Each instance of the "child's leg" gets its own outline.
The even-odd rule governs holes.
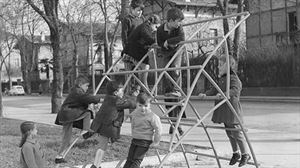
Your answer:
[[[234,132],[238,132],[236,131],[226,130],[226,133],[229,139],[232,149],[233,153],[239,152],[238,151],[238,147],[237,142],[235,137]],[[229,124],[224,124],[225,126],[225,128],[235,128],[235,125]]]
[[[62,157],[62,156],[64,152],[70,144],[71,142],[72,134],[72,130],[73,124],[71,123],[67,123],[69,124],[64,124],[63,127],[63,133],[62,144],[58,153],[58,154],[57,158]]]
[[[87,112],[87,114],[83,119],[83,130],[88,131],[90,128],[91,117],[91,113],[89,112]]]
[[[148,80],[147,82],[148,76],[148,72],[142,72],[144,73],[139,73],[139,78],[143,83],[146,87],[146,88],[150,88],[148,86]],[[141,64],[140,66],[142,67],[138,69],[145,70],[149,70],[150,68],[151,67],[147,64]]]
[[[100,167],[102,160],[104,156],[105,152],[107,149],[109,141],[109,138],[101,135],[99,135],[99,148],[96,152],[95,161],[94,159],[94,164],[97,168]]]
[[[133,155],[135,150],[137,146],[138,145],[136,145],[132,143],[131,143],[128,154],[127,159],[125,163],[123,168],[130,168],[132,163],[131,161],[133,160]]]
[[[145,156],[145,155],[149,149],[149,147],[151,143],[151,141],[143,140],[139,140],[135,139],[134,141],[144,146],[137,145],[134,143],[131,144],[129,151],[128,157],[126,162],[123,168],[140,168],[141,163],[143,160]]]
[[[248,150],[246,141],[243,135],[242,131],[234,131],[233,133],[233,137],[234,136],[240,150],[242,155],[245,154],[249,153]],[[238,125],[234,125],[235,128],[240,129],[240,126]]]

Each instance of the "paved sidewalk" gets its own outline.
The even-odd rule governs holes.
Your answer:
[[[261,168],[300,168],[300,133],[294,133],[284,132],[256,129],[249,129],[247,134],[251,141],[251,143]],[[26,120],[30,120],[41,123],[49,124],[53,124],[56,114],[50,114],[50,103],[32,105],[30,109],[24,108],[4,107],[4,111],[5,117]],[[209,133],[212,138],[219,156],[226,157],[231,157],[231,152],[230,146],[224,130],[208,129]],[[184,143],[205,146],[209,146],[206,134],[204,133],[203,128],[196,128],[185,138]],[[213,168],[218,167],[214,158],[200,157],[200,160],[196,160],[196,155],[190,155],[188,156],[190,163],[195,167],[204,168]],[[178,162],[184,162],[184,157],[180,154],[176,154],[170,158],[168,164],[163,168],[170,167],[188,167],[183,163],[178,165]],[[170,137],[167,133],[170,125],[164,124],[163,127],[163,133],[162,140],[169,143]],[[122,135],[130,135],[130,123],[124,123],[122,130]],[[143,163],[143,165],[158,163],[157,157],[148,157]],[[117,163],[115,162],[103,164],[102,168],[110,168]],[[229,167],[233,168],[238,166],[228,166],[228,161],[221,161],[222,167],[229,168]],[[206,150],[201,150],[201,152],[206,153],[213,154],[212,151]],[[247,118],[247,120],[258,120],[254,117]],[[248,165],[243,168],[254,167],[253,165]],[[185,131],[190,127],[183,127]],[[280,120],[279,116],[274,115],[274,117],[278,117],[278,121]],[[171,163],[176,162],[175,166]]]

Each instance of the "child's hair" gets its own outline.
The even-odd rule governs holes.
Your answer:
[[[138,8],[139,6],[142,10],[144,8],[144,4],[143,0],[132,0],[130,4],[130,6],[134,9]]]
[[[75,85],[76,85],[78,86],[86,83],[90,83],[88,77],[87,77],[83,75],[79,75],[76,79],[75,81]]]
[[[106,90],[108,95],[112,95],[115,94],[113,93],[124,86],[120,83],[120,82],[112,80],[113,81],[109,81],[106,86]]]
[[[150,24],[159,24],[160,22],[160,17],[158,15],[154,14],[152,14],[152,16],[151,14],[147,20]]]
[[[174,21],[178,19],[183,20],[184,18],[183,12],[179,9],[177,8],[172,8],[168,10],[167,13],[167,21],[173,20]]]
[[[236,66],[236,61],[231,54],[230,56],[229,54],[229,59],[230,69],[235,72],[237,67]],[[227,55],[223,54],[219,57],[219,61],[221,61],[225,63],[226,63],[226,56]]]
[[[24,122],[20,125],[20,129],[22,134],[22,138],[20,143],[19,146],[20,147],[22,147],[24,143],[25,143],[27,138],[30,134],[30,131],[34,129],[35,125],[35,123],[30,121],[26,121]]]
[[[149,103],[150,99],[150,97],[147,93],[144,92],[140,93],[137,97],[137,101],[136,99],[137,103],[145,105],[143,104],[145,104]]]

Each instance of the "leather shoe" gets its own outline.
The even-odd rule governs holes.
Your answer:
[[[239,167],[241,167],[247,164],[247,163],[251,158],[252,157],[248,154],[243,154],[240,162],[238,166]]]
[[[94,132],[87,132],[85,133],[81,136],[85,139],[87,139],[94,135]]]
[[[185,133],[184,132],[181,127],[178,127],[178,131],[180,136],[181,136]]]
[[[169,129],[169,134],[173,134],[174,129],[171,125]]]
[[[97,168],[94,164],[89,168]],[[99,168],[101,168],[100,166]]]
[[[241,157],[239,153],[233,153],[232,157],[229,163],[229,165],[234,165],[235,164],[239,161],[240,157]]]
[[[67,161],[63,158],[55,158],[55,163],[58,164],[63,163],[67,163]]]

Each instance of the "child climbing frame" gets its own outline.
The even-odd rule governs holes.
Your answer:
[[[108,70],[96,88],[96,93],[103,84],[105,80],[110,80],[109,76],[118,75],[129,75],[123,87],[128,87],[129,79],[134,78],[144,91],[148,92],[153,99],[152,104],[157,105],[162,112],[161,119],[167,121],[171,126],[175,125],[173,130],[177,130],[180,125],[190,126],[180,137],[176,131],[174,131],[170,138],[169,149],[163,149],[169,152],[161,158],[158,152],[157,153],[159,160],[158,167],[160,168],[165,164],[167,160],[177,147],[180,147],[187,164],[187,167],[191,167],[188,158],[186,154],[188,153],[200,156],[211,157],[215,158],[219,168],[222,167],[219,159],[228,160],[231,158],[219,157],[211,137],[206,129],[229,129],[223,127],[206,125],[204,121],[215,110],[223,104],[226,103],[239,121],[240,129],[234,129],[238,131],[242,131],[250,150],[253,162],[248,162],[248,164],[253,165],[257,168],[259,167],[252,147],[249,139],[247,135],[246,130],[242,124],[235,110],[229,100],[230,75],[227,74],[226,86],[226,90],[224,93],[205,69],[211,59],[218,54],[217,52],[222,49],[224,54],[226,55],[227,69],[228,74],[230,69],[229,58],[229,54],[227,40],[230,36],[250,15],[248,12],[234,14],[185,24],[182,26],[202,25],[186,40],[179,43],[180,47],[167,64],[163,68],[158,68],[157,63],[156,49],[154,48],[150,49],[148,53],[139,61],[134,69],[130,71],[113,72],[114,67],[122,60],[121,56]],[[197,97],[198,99],[209,100],[221,99],[219,102],[202,117],[191,100],[191,99],[196,98],[192,94],[195,89],[196,84],[200,77],[200,75],[204,75],[211,84],[217,90],[221,97],[215,96]],[[182,143],[189,133],[197,127],[203,128],[209,142],[210,146],[204,148],[213,150],[213,154],[202,153],[193,151],[187,151]],[[190,65],[189,60],[189,56],[191,55],[188,50],[189,45],[201,42],[210,41],[213,40],[218,40],[218,42],[206,58],[202,65]],[[233,18],[241,15],[242,19],[231,27],[228,33],[221,36],[203,38],[199,38],[199,34],[208,28],[209,23],[219,20]],[[167,98],[170,99],[178,99],[178,97],[167,97],[163,95],[158,95],[158,87],[164,76],[166,78],[175,86],[181,94],[179,102],[167,102],[161,101]],[[144,73],[142,72],[154,73],[155,82],[152,89],[146,87],[136,75],[136,73]],[[186,73],[186,88],[183,88],[182,81],[178,83],[172,79],[168,72],[178,70],[181,75],[184,70]],[[143,60],[148,57],[154,60],[154,65],[148,70],[138,70]],[[186,57],[186,65],[181,67],[172,67],[170,66],[177,57]],[[177,118],[168,117],[168,113],[169,113],[178,106],[181,106],[181,110]],[[191,118],[182,118],[183,113],[188,110],[197,117]],[[191,70],[197,71],[196,75],[191,80]],[[172,107],[167,110],[164,106],[167,105]],[[116,166],[118,167],[122,164],[123,160]],[[177,120],[175,124],[171,121]],[[199,145],[198,147],[202,148],[204,147]]]

